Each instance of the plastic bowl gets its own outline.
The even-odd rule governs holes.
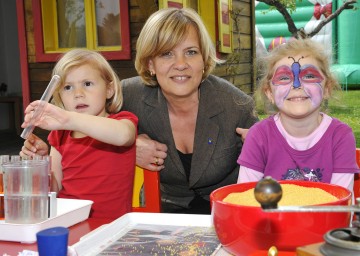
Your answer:
[[[255,187],[256,182],[251,182],[247,183],[237,184],[222,187],[212,192],[210,196],[212,207],[212,216],[214,227],[220,242],[227,251],[235,255],[248,255],[260,250],[268,250],[271,246],[275,246],[280,251],[295,251],[297,247],[324,241],[323,236],[327,231],[338,228],[349,226],[351,213],[317,212],[288,212],[276,213],[264,212],[260,207],[236,205],[234,204],[223,202],[223,200],[229,193],[238,192],[242,192]],[[293,184],[308,187],[320,188],[328,192],[340,200],[322,205],[342,205],[346,206],[351,204],[351,191],[340,186],[316,182],[296,181],[280,181],[279,184]]]

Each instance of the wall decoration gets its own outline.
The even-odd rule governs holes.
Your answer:
[[[188,0],[159,0],[159,7],[160,9],[165,8],[171,8],[169,7],[178,8],[183,8],[188,6],[188,3],[187,5]]]
[[[218,0],[218,32],[219,48],[219,52],[228,53],[232,53],[232,20],[230,16],[231,15],[232,5],[232,1],[230,0]]]

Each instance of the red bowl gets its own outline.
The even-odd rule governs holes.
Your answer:
[[[275,246],[280,251],[295,251],[297,247],[324,241],[323,236],[327,231],[338,228],[349,226],[351,213],[317,212],[286,212],[278,213],[264,212],[260,207],[236,205],[222,201],[229,194],[235,192],[242,192],[255,187],[256,182],[250,182],[248,183],[236,184],[222,187],[212,192],[210,196],[212,207],[212,217],[215,230],[220,241],[224,248],[229,252],[235,255],[248,255],[259,250],[268,250],[271,246]],[[296,181],[280,181],[279,184],[293,184],[308,187],[321,188],[339,199],[340,200],[322,205],[342,205],[346,206],[351,204],[351,191],[340,186],[316,182]]]

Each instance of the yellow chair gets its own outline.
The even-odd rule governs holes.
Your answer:
[[[146,170],[140,167],[136,166],[135,170],[134,187],[133,191],[132,210],[134,212],[152,212],[157,213],[161,212],[161,198],[160,189],[159,172]]]

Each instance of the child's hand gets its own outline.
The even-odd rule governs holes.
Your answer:
[[[32,134],[30,134],[30,136],[24,142],[24,144],[20,152],[20,156],[23,157],[29,156],[33,157],[36,155],[44,156],[48,155],[48,145],[38,137],[36,135]]]
[[[66,129],[64,125],[66,124],[67,118],[67,111],[46,102],[37,100],[29,104],[25,110],[24,122],[20,127],[25,128],[31,125],[37,126],[43,129],[50,130],[57,130]],[[41,106],[42,110],[39,115],[34,116],[34,111]]]

